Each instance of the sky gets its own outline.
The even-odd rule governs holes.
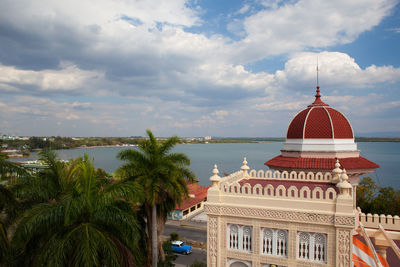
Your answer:
[[[265,0],[246,1],[230,0],[113,0],[73,0],[65,1],[43,0],[0,0],[0,133],[28,136],[145,136],[145,129],[151,129],[156,136],[171,136],[268,137],[283,137],[292,118],[314,100],[317,62],[319,67],[319,82],[323,101],[346,115],[357,136],[400,136],[400,3],[395,0],[338,0],[326,1],[304,0],[295,1]]]

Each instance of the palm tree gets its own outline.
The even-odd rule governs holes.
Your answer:
[[[68,177],[71,175],[71,172],[74,167],[80,160],[79,158],[68,163],[57,160],[57,154],[51,150],[42,150],[39,154],[39,159],[48,167],[33,175],[20,177],[17,182],[12,188],[18,198],[22,200],[29,207],[35,204],[51,201],[56,201],[67,188],[71,181]]]
[[[190,159],[184,153],[171,153],[172,148],[179,142],[178,137],[174,136],[169,138],[163,142],[158,141],[150,130],[147,130],[148,139],[141,142],[138,146],[138,150],[131,149],[120,151],[117,157],[121,160],[126,161],[117,171],[117,174],[128,181],[136,181],[143,186],[145,194],[145,201],[142,208],[145,210],[147,224],[148,246],[148,260],[147,264],[150,265],[150,255],[153,267],[157,266],[158,256],[158,251],[157,246],[162,252],[162,247],[158,246],[157,223],[157,206],[159,209],[158,218],[166,217],[166,213],[174,208],[176,203],[180,203],[183,197],[187,196],[186,180],[191,181],[195,181],[195,176],[191,170],[187,167],[190,163]],[[161,220],[160,224],[164,225],[165,221]]]
[[[17,202],[12,192],[4,185],[0,184],[0,266],[7,265],[7,262],[9,262],[10,254],[9,256],[10,251],[10,247],[8,235],[10,234],[8,230],[13,220],[15,207],[17,206]]]
[[[20,177],[25,176],[29,176],[29,173],[24,167],[19,164],[14,163],[6,160],[8,158],[6,155],[0,154],[0,182],[3,181],[3,183],[6,179],[8,183],[15,183],[18,179]]]
[[[10,188],[10,184],[15,183],[20,177],[30,176],[28,171],[25,168],[18,164],[6,161],[7,157],[2,154],[0,156],[0,266],[7,266],[10,264],[11,256],[11,249],[9,239],[10,229],[14,222],[17,217],[19,209],[19,204],[13,192]]]
[[[61,191],[51,194],[49,189],[49,200],[34,205],[21,216],[11,243],[19,251],[17,266],[96,266],[100,265],[107,266],[140,266],[143,262],[144,254],[140,248],[139,239],[141,231],[134,210],[143,197],[141,186],[134,182],[124,182],[110,183],[101,171],[95,170],[91,161],[86,156],[74,161],[72,170],[68,164],[59,168],[49,170],[48,174],[58,174],[57,183],[61,186]]]

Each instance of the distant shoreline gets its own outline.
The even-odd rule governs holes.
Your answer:
[[[202,140],[199,138],[193,139],[185,138],[181,138],[181,142],[179,144],[185,145],[188,144],[218,144],[251,143],[266,143],[281,142],[285,142],[286,139],[282,137],[265,137],[267,138],[259,137],[252,138],[240,137],[228,137],[224,138],[215,138],[208,140]],[[137,147],[137,144],[132,144],[122,143],[124,144],[103,145],[105,144],[97,145],[84,145],[73,147],[57,148],[53,150],[74,149],[79,149],[106,148],[110,148],[114,147],[125,148],[130,148]],[[354,141],[359,143],[363,142],[400,142],[400,137],[356,137]],[[10,159],[21,159],[28,158],[30,154],[24,155],[19,152],[8,155]],[[30,152],[39,151],[42,149],[34,149]],[[109,138],[112,139],[118,139],[116,138]]]
[[[128,148],[131,147],[135,147],[138,145],[101,145],[97,146],[81,146],[73,148],[69,148],[71,149],[75,149],[90,148],[95,148],[102,147],[106,148],[111,147],[124,147]],[[59,150],[63,150],[61,149],[56,149]]]

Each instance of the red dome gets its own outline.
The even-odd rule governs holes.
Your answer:
[[[317,87],[317,92],[316,99],[313,104],[309,105],[308,107],[297,114],[289,125],[287,133],[287,139],[353,139],[354,136],[352,128],[345,116],[320,100],[319,89]]]

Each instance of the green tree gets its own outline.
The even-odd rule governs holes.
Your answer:
[[[179,142],[178,137],[174,136],[169,138],[163,142],[158,141],[150,130],[147,130],[148,139],[141,141],[138,146],[138,150],[123,150],[118,154],[118,158],[126,162],[118,169],[117,174],[121,177],[128,181],[131,180],[136,181],[143,186],[145,194],[145,201],[142,208],[144,209],[146,215],[148,242],[148,260],[147,265],[150,265],[150,258],[153,266],[156,266],[158,259],[158,250],[160,250],[162,260],[164,260],[162,247],[157,235],[160,230],[157,225],[164,226],[166,218],[166,213],[174,208],[177,203],[181,203],[183,198],[188,195],[186,181],[195,181],[195,175],[188,167],[190,164],[190,160],[184,153],[171,153],[172,148]]]
[[[400,214],[400,190],[395,191],[392,187],[381,187],[377,186],[371,177],[364,177],[360,182],[357,191],[357,206],[361,208],[362,212],[366,213],[377,214],[385,214],[396,215]]]
[[[25,176],[30,177],[29,173],[25,168],[20,165],[6,161],[6,157],[0,157],[0,226],[0,266],[8,266],[12,260],[10,243],[9,241],[10,229],[18,215],[19,207],[20,206],[13,192],[10,187],[10,185],[16,182],[20,178]]]
[[[400,204],[398,201],[396,204],[396,191],[391,187],[382,187],[381,189],[380,187],[377,195],[374,199],[372,203],[372,209],[371,213],[384,214],[398,215],[400,210],[399,209]]]
[[[176,240],[179,240],[180,238],[179,234],[175,232],[171,232],[170,235],[170,240],[172,241]]]
[[[30,137],[28,141],[28,146],[29,144],[30,149],[41,149],[50,148],[51,146],[51,142],[47,139],[49,138],[36,137]]]
[[[158,263],[157,267],[174,267],[173,261],[176,260],[177,256],[173,251],[171,247],[171,243],[170,240],[168,241],[164,241],[162,245],[165,252],[165,258],[164,260],[160,259],[158,262]]]
[[[7,266],[10,262],[10,244],[8,236],[9,228],[13,221],[16,208],[18,204],[12,192],[4,185],[0,184],[0,266]]]
[[[42,174],[42,179],[49,179],[49,183],[45,193],[33,201],[40,202],[24,212],[14,233],[11,244],[16,249],[18,256],[15,265],[22,266],[142,266],[144,255],[139,243],[142,230],[135,214],[136,204],[143,199],[142,187],[135,182],[109,183],[103,173],[95,170],[91,161],[86,156],[77,160],[70,164],[66,164],[55,161],[53,166],[46,172],[47,176]],[[31,184],[40,188],[44,183]],[[24,197],[34,196],[30,193],[26,193]],[[61,189],[54,188],[55,183],[59,185]],[[52,187],[56,192],[51,192]]]
[[[372,203],[374,199],[377,192],[378,188],[375,184],[375,183],[371,177],[364,177],[359,183],[356,196],[357,198],[357,206],[360,207],[363,212],[368,213],[372,211]]]
[[[7,161],[7,157],[1,156],[0,154],[0,181],[4,181],[7,180],[7,183],[15,183],[18,178],[27,177],[25,176],[30,176],[29,172],[22,166],[19,164],[14,163]]]
[[[6,153],[0,152],[0,160],[4,160],[8,159],[8,155]]]

